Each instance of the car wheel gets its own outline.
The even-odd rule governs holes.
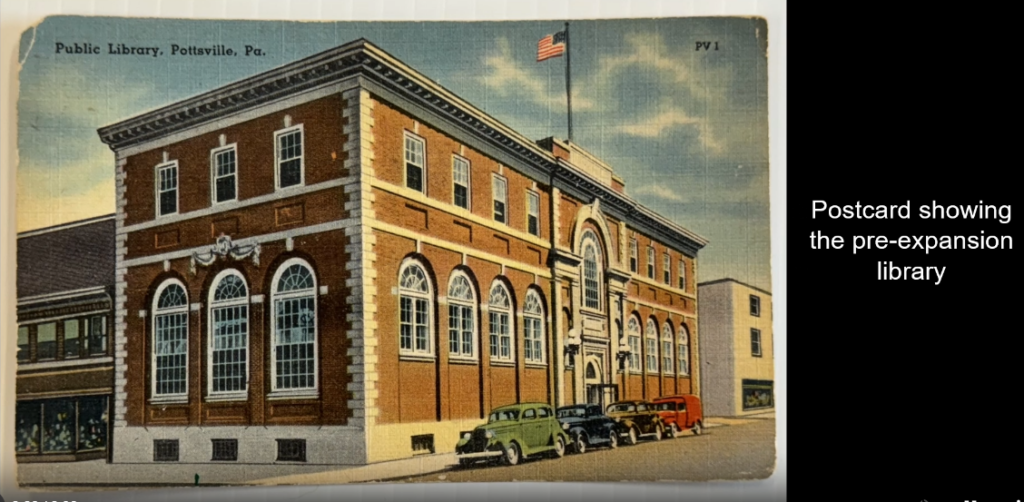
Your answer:
[[[692,430],[694,434],[700,436],[703,432],[703,428],[702,423],[699,421],[694,423]]]
[[[566,447],[566,443],[564,438],[560,435],[555,437],[555,446],[554,453],[556,458],[560,458],[565,455]]]
[[[609,447],[612,449],[616,449],[618,446],[618,433],[614,430],[610,433],[609,438]]]
[[[573,446],[575,453],[580,454],[585,453],[587,448],[587,442],[585,434],[581,433],[577,435]]]
[[[660,441],[663,437],[664,433],[664,429],[662,425],[658,424],[656,428],[654,438],[655,441]]]
[[[634,426],[629,429],[627,442],[629,445],[633,445],[637,444],[639,435],[638,431]]]
[[[677,425],[673,423],[670,427],[669,432],[669,437],[673,438],[674,439],[678,437],[679,437],[679,430]]]
[[[505,464],[512,466],[516,465],[520,462],[521,458],[521,453],[517,444],[513,442],[504,448],[504,452],[503,459]]]

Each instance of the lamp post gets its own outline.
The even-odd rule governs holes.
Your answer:
[[[575,366],[575,356],[579,353],[581,345],[581,339],[577,330],[575,329],[571,329],[568,336],[565,341],[565,353],[567,360],[566,369],[573,369]]]

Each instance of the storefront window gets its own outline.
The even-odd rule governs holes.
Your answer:
[[[108,445],[108,410],[109,396],[91,396],[87,397],[18,402],[16,409],[16,446],[18,454],[71,453],[104,450]]]
[[[75,444],[75,400],[51,400],[43,403],[43,453],[60,452],[70,452],[74,450]]]
[[[78,436],[78,450],[89,450],[105,448],[107,443],[108,412],[106,396],[81,398],[79,401]]]
[[[29,402],[25,403],[18,403],[16,409],[16,451],[19,453],[39,453],[40,424],[41,423],[40,416],[41,408],[39,402]]]

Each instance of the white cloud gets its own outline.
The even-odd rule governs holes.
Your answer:
[[[660,108],[660,112],[652,116],[645,116],[634,122],[617,126],[616,130],[625,134],[633,136],[651,138],[659,137],[668,129],[679,126],[691,127],[695,130],[702,145],[708,151],[717,153],[723,150],[721,143],[709,133],[710,127],[706,119],[690,116],[681,108],[671,107]]]
[[[680,194],[662,185],[645,185],[629,191],[636,195],[645,195],[676,202],[683,202],[684,200]]]
[[[500,96],[506,97],[513,96],[521,96],[540,106],[547,107],[562,107],[566,105],[564,89],[551,89],[547,84],[548,80],[539,69],[524,67],[514,59],[508,39],[503,37],[496,40],[497,46],[497,52],[485,57],[484,64],[491,71],[480,79],[483,84],[494,91]],[[593,109],[595,105],[593,101],[581,95],[578,89],[573,89],[573,111],[579,111]]]

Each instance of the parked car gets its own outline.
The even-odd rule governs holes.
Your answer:
[[[659,414],[668,436],[673,438],[678,437],[684,430],[690,430],[696,435],[700,435],[703,431],[703,419],[701,402],[698,396],[687,394],[682,395],[666,396],[654,400],[652,404]]]
[[[490,414],[487,423],[477,427],[471,432],[465,433],[456,446],[456,455],[461,466],[467,466],[481,460],[501,460],[510,465],[515,465],[527,457],[544,453],[549,453],[562,458],[570,438],[557,419],[553,409],[545,403],[520,403],[494,408]]]
[[[626,431],[621,428],[620,424],[602,412],[600,405],[588,404],[580,404],[557,408],[557,417],[563,428],[568,432],[573,451],[577,453],[583,453],[591,446],[608,446],[615,449],[618,445],[619,434]]]
[[[623,435],[629,445],[636,444],[640,436],[650,436],[657,441],[662,438],[664,431],[664,426],[661,421],[660,415],[654,409],[650,403],[640,400],[632,400],[628,401],[619,401],[608,406],[606,415],[619,422],[624,431]]]

